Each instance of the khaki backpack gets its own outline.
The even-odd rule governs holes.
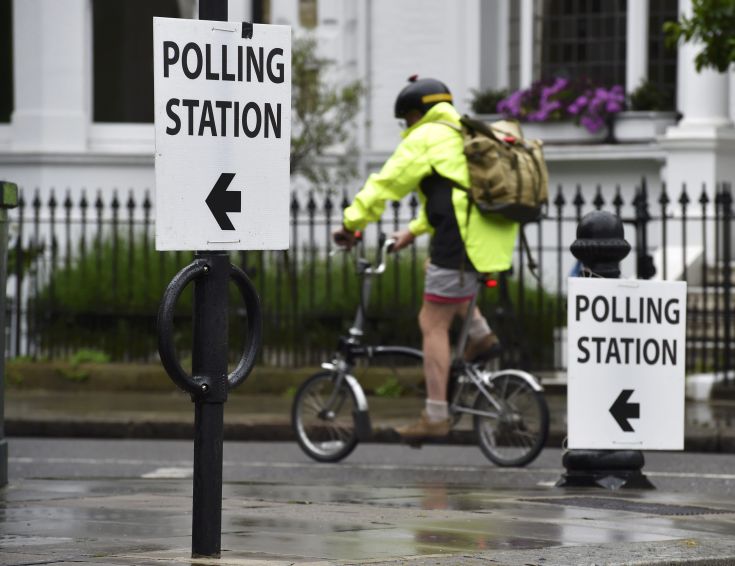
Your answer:
[[[539,140],[524,140],[518,121],[499,121],[490,124],[464,116],[461,119],[462,128],[449,122],[440,122],[463,134],[464,141],[464,152],[467,159],[471,187],[464,187],[474,205],[482,212],[499,214],[511,220],[522,223],[538,221],[541,217],[548,200],[548,174],[542,150],[543,143]]]

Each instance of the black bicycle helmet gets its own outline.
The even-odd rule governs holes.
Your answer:
[[[395,104],[395,118],[404,118],[410,110],[417,110],[424,115],[431,107],[440,102],[452,102],[452,97],[451,93],[446,85],[438,80],[429,78],[419,79],[417,75],[414,75],[409,78],[409,84],[401,90],[396,99]]]

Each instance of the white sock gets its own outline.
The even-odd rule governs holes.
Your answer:
[[[436,422],[438,421],[445,420],[449,417],[448,408],[448,403],[445,401],[436,401],[428,399],[426,401],[426,413],[428,420]]]
[[[472,341],[477,341],[492,333],[491,330],[485,318],[476,311],[470,323],[468,335]]]

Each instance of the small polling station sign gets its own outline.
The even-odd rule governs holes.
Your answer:
[[[289,177],[291,109],[291,29],[287,26],[164,18],[154,18],[154,62],[156,217],[156,250],[231,250],[286,249],[288,245]]]
[[[594,278],[570,278],[568,289],[568,448],[573,449],[631,449],[682,450],[684,442],[686,283]]]

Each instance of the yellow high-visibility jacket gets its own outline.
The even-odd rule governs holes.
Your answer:
[[[379,173],[371,174],[351,205],[345,209],[343,223],[346,228],[352,231],[364,228],[367,223],[377,221],[383,213],[386,200],[399,200],[417,188],[421,207],[418,217],[411,221],[408,229],[416,236],[426,233],[435,233],[425,212],[426,197],[419,187],[423,180],[436,174],[461,187],[469,187],[470,182],[467,164],[463,149],[463,137],[459,132],[439,121],[460,125],[460,116],[452,105],[446,102],[441,102],[430,108],[422,119],[402,133],[403,139]],[[519,224],[497,215],[483,215],[475,206],[471,206],[467,192],[457,188],[452,188],[451,200],[462,240],[468,257],[478,272],[494,272],[508,270],[512,263],[512,256]]]

